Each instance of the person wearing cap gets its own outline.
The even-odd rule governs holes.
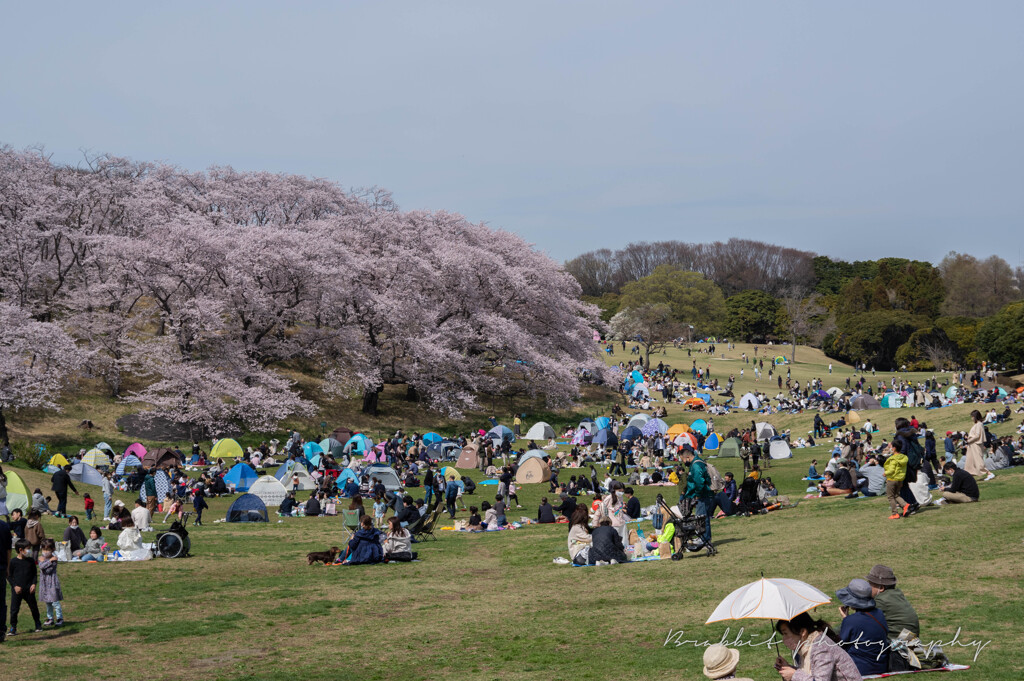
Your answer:
[[[874,566],[865,578],[871,587],[876,606],[880,609],[885,617],[888,628],[888,636],[891,641],[898,638],[903,629],[907,629],[917,636],[921,635],[918,615],[901,590],[896,587],[897,581],[892,569],[880,564]]]
[[[956,447],[954,443],[952,431],[947,431],[944,440],[944,455],[945,461],[952,461],[955,457],[956,451]]]
[[[872,596],[872,587],[865,579],[855,578],[849,582],[848,586],[837,591],[836,595],[841,604],[839,611],[843,619],[839,634],[841,642],[862,675],[880,674],[888,671],[887,636],[888,628],[885,618]]]
[[[703,656],[704,667],[703,672],[708,679],[727,679],[731,681],[752,681],[751,679],[734,677],[734,673],[738,664],[740,654],[738,650],[727,647],[721,644],[715,644],[708,647]]]

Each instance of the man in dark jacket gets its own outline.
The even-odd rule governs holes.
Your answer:
[[[622,544],[622,540],[618,531],[611,527],[611,521],[607,518],[602,520],[600,525],[591,532],[592,544],[589,554],[589,564],[594,565],[598,562],[610,563],[614,561],[620,563],[628,562]]]
[[[69,473],[72,467],[68,465],[57,470],[53,475],[51,479],[52,486],[51,488],[55,493],[58,499],[58,504],[56,514],[57,517],[67,517],[66,509],[68,488],[70,488],[77,497],[78,493],[72,482]]]
[[[561,503],[552,510],[558,512],[560,516],[570,519],[577,506],[576,500],[564,491],[560,495]]]
[[[0,519],[0,575],[6,576],[8,573],[8,566],[10,559],[12,540],[12,533],[7,523]],[[0,581],[0,641],[4,640],[6,631],[7,609],[6,596],[7,590],[6,585]]]
[[[638,519],[642,514],[640,502],[634,495],[634,491],[632,487],[625,487],[624,494],[626,500],[624,512],[632,520]]]
[[[143,480],[143,487],[146,498],[146,506],[149,511],[151,518],[155,516],[157,509],[157,493],[154,474],[155,467],[146,470],[146,474]]]
[[[906,475],[900,494],[905,503],[904,508],[904,516],[914,513],[920,508],[909,485],[917,481],[917,475],[923,464],[922,454],[924,450],[918,441],[918,433],[910,424],[908,419],[902,417],[895,420],[896,433],[893,439],[894,442],[901,441],[903,446],[901,450],[908,458]]]
[[[943,502],[948,503],[966,503],[977,502],[980,497],[979,487],[975,479],[968,473],[951,462],[947,462],[943,467],[943,473],[951,476],[951,483],[943,489]]]

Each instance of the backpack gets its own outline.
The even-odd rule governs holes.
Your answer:
[[[708,473],[709,485],[710,490],[716,493],[723,490],[725,485],[724,479],[713,465],[705,461],[705,465]]]

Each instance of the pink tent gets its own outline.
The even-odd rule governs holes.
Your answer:
[[[364,462],[373,463],[386,463],[386,458],[383,451],[383,443],[367,451],[363,458]]]
[[[125,455],[132,454],[138,457],[141,462],[146,455],[147,451],[145,447],[140,443],[137,442],[130,445],[125,451]]]

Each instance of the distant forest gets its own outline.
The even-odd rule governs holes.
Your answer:
[[[566,270],[579,282],[585,300],[600,306],[603,318],[617,335],[642,336],[651,341],[671,335],[721,336],[743,341],[790,340],[820,346],[829,356],[848,362],[864,362],[882,369],[913,369],[974,368],[984,361],[1019,369],[1024,360],[1024,267],[1014,267],[997,254],[984,259],[951,251],[940,263],[894,258],[850,262],[754,240],[732,239],[726,242],[692,243],[673,241],[632,243],[619,250],[603,249],[587,252],[565,263]]]

